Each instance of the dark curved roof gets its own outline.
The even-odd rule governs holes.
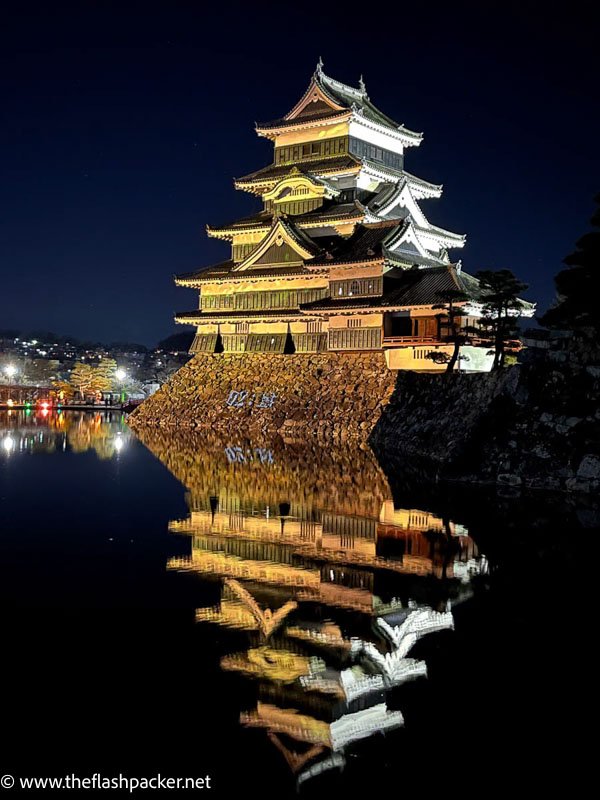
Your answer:
[[[299,162],[293,164],[279,165],[271,164],[236,180],[237,184],[263,182],[277,179],[285,176],[293,170],[305,174],[322,175],[335,172],[341,172],[355,168],[360,167],[362,161],[351,155]]]
[[[290,215],[289,220],[296,224],[316,223],[330,219],[351,219],[364,214],[364,208],[356,202],[349,203],[335,203],[298,215]],[[275,216],[272,212],[260,211],[255,214],[234,221],[226,225],[210,226],[211,231],[251,228],[258,226],[271,227]]]
[[[376,123],[395,130],[399,130],[409,137],[420,140],[422,135],[406,129],[403,125],[399,124],[382,112],[373,104],[367,94],[366,89],[362,80],[358,89],[342,83],[328,76],[323,71],[320,62],[302,99],[307,95],[314,81],[324,95],[337,105],[343,108],[339,110],[322,108],[326,103],[319,103],[317,114],[311,112],[309,105],[296,117],[289,119],[290,111],[285,117],[269,122],[256,124],[257,130],[269,130],[289,126],[295,123],[301,123],[333,119],[357,108],[364,117]]]
[[[214,265],[208,266],[202,269],[175,275],[175,281],[185,280],[210,280],[227,276],[235,265],[234,260],[227,260]]]
[[[348,238],[338,237],[331,248],[324,243],[322,248],[327,252],[311,261],[309,265],[325,265],[330,266],[337,263],[349,263],[373,260],[381,260],[384,256],[383,246],[386,240],[403,222],[396,220],[391,220],[384,222],[358,225],[352,235]]]
[[[383,294],[377,297],[335,298],[326,298],[300,306],[304,310],[339,310],[377,307],[378,308],[404,306],[431,306],[443,302],[443,294],[448,291],[463,291],[469,300],[478,300],[482,297],[479,282],[473,277],[457,270],[452,264],[445,267],[402,270],[398,269],[390,270],[383,278]]]

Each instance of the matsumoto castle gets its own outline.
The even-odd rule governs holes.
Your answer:
[[[420,201],[440,197],[443,189],[404,170],[404,150],[421,144],[422,136],[393,121],[371,103],[362,78],[357,89],[326,76],[320,61],[305,93],[285,117],[256,125],[257,134],[273,141],[274,162],[235,181],[235,187],[260,197],[262,208],[250,216],[207,229],[209,236],[226,240],[231,246],[229,258],[219,264],[175,277],[177,285],[200,290],[199,309],[176,314],[176,322],[197,326],[191,353],[234,352],[311,353],[329,351],[384,351],[389,369],[440,370],[446,367],[432,359],[432,352],[449,353],[448,328],[438,308],[446,291],[459,289],[468,299],[462,301],[461,325],[474,325],[481,314],[479,283],[448,253],[465,245],[465,236],[433,225],[421,210]],[[466,370],[489,369],[488,349],[466,344],[462,349]],[[523,303],[525,316],[533,313],[533,306]]]

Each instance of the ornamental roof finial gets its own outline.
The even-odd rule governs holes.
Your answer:
[[[366,94],[366,86],[363,77],[362,73],[360,76],[359,83],[359,87],[361,91],[365,96]]]
[[[322,72],[323,64],[323,60],[321,56],[320,55],[317,63],[316,72],[319,76]]]

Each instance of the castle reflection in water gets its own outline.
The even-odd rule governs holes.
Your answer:
[[[189,539],[189,554],[170,558],[167,570],[194,573],[217,584],[220,600],[216,605],[196,609],[196,622],[232,631],[232,649],[221,660],[221,669],[252,682],[251,703],[240,708],[240,724],[263,730],[290,767],[298,785],[322,773],[344,767],[346,759],[364,738],[404,726],[402,711],[390,703],[391,693],[402,683],[427,676],[427,663],[413,656],[413,648],[421,638],[454,628],[453,607],[472,596],[472,584],[488,571],[486,559],[461,523],[417,509],[396,507],[387,478],[370,450],[351,446],[339,449],[268,442],[225,442],[186,432],[153,430],[135,431],[141,440],[188,489],[188,517],[170,522],[170,532]]]

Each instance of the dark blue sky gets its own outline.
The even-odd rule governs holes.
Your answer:
[[[228,257],[225,244],[207,239],[203,227],[253,212],[257,200],[233,189],[232,179],[269,163],[273,146],[253,133],[254,120],[270,120],[287,112],[304,91],[320,54],[328,74],[355,85],[363,72],[371,99],[389,116],[426,135],[422,146],[407,152],[406,169],[445,187],[442,199],[422,203],[432,222],[469,235],[461,256],[465,270],[509,268],[531,284],[527,295],[543,308],[553,299],[553,275],[586,229],[600,185],[600,121],[597,62],[598,26],[593,22],[592,3],[569,3],[558,15],[542,10],[542,4],[377,3],[349,13],[344,3],[115,3],[82,1],[76,4],[22,2],[4,11],[1,30],[0,267],[2,271],[2,328],[44,328],[91,339],[140,341],[149,344],[175,330],[172,312],[195,307],[195,293],[173,287],[172,276]]]

